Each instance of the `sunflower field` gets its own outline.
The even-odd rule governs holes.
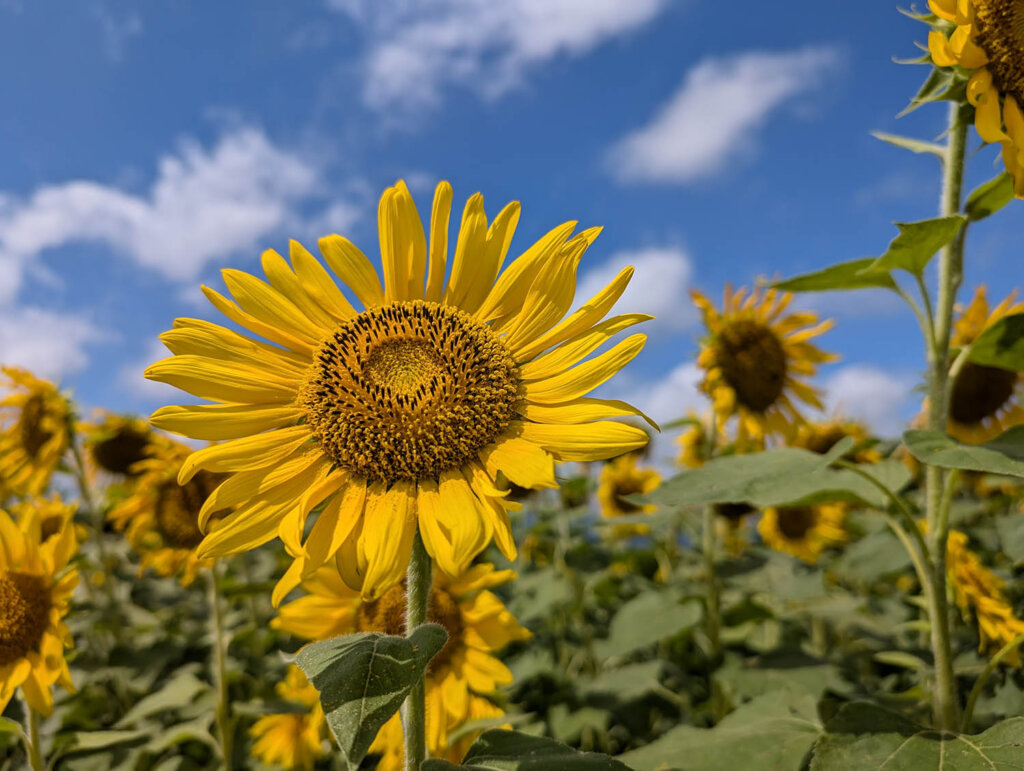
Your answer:
[[[974,232],[1019,210],[1024,193],[1024,4],[1019,0],[930,0],[919,21],[923,84],[906,110],[945,111],[949,123],[937,139],[877,134],[895,149],[934,157],[937,217],[897,224],[875,255],[680,298],[699,318],[696,363],[703,404],[659,425],[637,404],[601,395],[644,348],[649,314],[615,310],[635,271],[626,263],[593,295],[577,297],[579,265],[599,244],[600,228],[538,221],[543,236],[513,245],[520,204],[486,213],[483,196],[441,182],[419,202],[401,179],[378,195],[379,243],[358,245],[339,233],[262,254],[258,270],[222,269],[222,288],[201,287],[219,319],[167,318],[163,357],[147,366],[145,378],[178,389],[181,401],[146,415],[127,414],[115,404],[89,415],[72,393],[20,366],[3,366],[0,410],[0,768],[39,771],[237,769],[624,771],[1024,769],[1024,305],[1015,288],[965,284]],[[917,319],[923,353],[917,413],[898,436],[886,437],[826,404],[818,369],[834,360],[829,314],[805,309],[805,293],[854,293],[887,291]],[[964,174],[978,144],[998,145],[1000,168],[991,180],[969,191]]]

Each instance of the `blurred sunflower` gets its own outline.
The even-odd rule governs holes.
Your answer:
[[[347,239],[334,235],[319,240],[324,259],[364,308],[356,311],[318,260],[293,241],[290,264],[274,251],[264,252],[262,263],[270,284],[238,270],[224,270],[222,276],[238,304],[204,286],[206,297],[229,318],[272,345],[204,321],[180,318],[161,338],[174,355],[149,367],[146,377],[174,385],[215,404],[162,408],[151,419],[155,426],[195,438],[221,441],[190,456],[179,479],[185,483],[199,470],[234,474],[207,500],[200,526],[210,510],[239,506],[200,546],[200,556],[214,557],[250,550],[280,535],[296,560],[275,593],[275,601],[333,557],[346,580],[368,599],[378,598],[405,575],[417,526],[430,555],[445,572],[458,574],[493,538],[507,559],[516,557],[507,511],[513,506],[496,487],[498,471],[523,488],[555,487],[553,460],[596,461],[639,448],[648,441],[645,431],[613,419],[641,414],[627,403],[584,396],[617,372],[641,350],[646,336],[635,334],[596,356],[589,356],[619,332],[651,317],[633,313],[603,320],[633,275],[630,267],[571,315],[579,260],[600,231],[596,227],[571,237],[575,222],[556,227],[500,273],[519,215],[519,203],[508,204],[489,225],[478,193],[467,201],[448,276],[448,225],[453,190],[445,181],[436,188],[428,241],[411,195],[402,181],[382,193],[378,215],[384,286],[368,258]],[[301,540],[307,514],[321,503],[326,506],[303,544]]]
[[[1018,373],[1000,368],[966,362],[951,385],[947,433],[967,443],[978,444],[988,441],[1013,426],[1024,422],[1024,405],[1022,401],[1022,377]],[[1024,312],[1024,303],[1016,302],[1016,291],[1012,293],[990,312],[984,286],[979,286],[972,300],[955,323],[951,343],[955,348],[969,345],[993,324],[1005,316]]]
[[[1024,7],[1019,0],[929,0],[929,7],[941,19],[953,25],[936,25],[929,33],[928,46],[933,62],[940,67],[960,67],[971,72],[967,87],[967,99],[975,107],[975,126],[983,141],[1001,144],[1004,165],[1013,178],[1016,198],[1024,197],[1024,49]]]
[[[843,439],[850,437],[856,442],[852,460],[858,463],[874,463],[881,460],[881,453],[871,445],[872,436],[863,425],[855,421],[833,418],[827,421],[817,422],[808,421],[796,426],[793,436],[788,441],[789,446],[805,449],[820,454],[825,454]]]
[[[57,536],[42,542],[41,521],[37,512],[29,512],[17,525],[7,512],[0,510],[0,650],[0,713],[4,709],[19,686],[29,706],[43,716],[51,715],[53,707],[52,685],[58,683],[67,690],[74,691],[64,653],[72,644],[71,635],[63,620],[68,611],[72,593],[78,581],[78,573],[67,564],[78,548],[74,528],[65,526]]]
[[[153,439],[153,433],[145,421],[135,417],[107,413],[97,420],[84,423],[80,427],[84,437],[84,442],[91,463],[98,469],[110,474],[122,476],[136,476],[139,472],[135,465],[146,458]]]
[[[211,494],[225,476],[199,470],[181,486],[178,481],[179,474],[192,449],[186,445],[162,438],[150,446],[150,457],[135,464],[139,474],[137,483],[129,495],[108,513],[108,518],[117,530],[126,532],[127,539],[140,558],[140,571],[150,567],[163,576],[180,575],[181,584],[188,585],[193,581],[199,569],[212,565],[212,560],[200,558],[196,549],[204,537],[199,527],[200,512]],[[220,516],[219,510],[211,515]]]
[[[449,733],[481,714],[501,715],[484,696],[513,681],[510,670],[493,655],[511,641],[530,638],[530,632],[520,625],[490,589],[515,578],[513,570],[495,570],[491,564],[478,564],[453,579],[436,569],[428,605],[428,620],[444,626],[450,638],[429,665],[426,678],[427,747],[432,757],[458,759],[448,741]],[[394,635],[405,635],[405,590],[402,584],[395,585],[376,600],[365,600],[340,579],[337,572],[326,566],[302,584],[309,594],[282,606],[272,626],[308,640],[319,640],[356,632],[381,632]],[[401,726],[397,715],[393,726],[382,729],[370,751],[389,757],[393,754],[401,769]]]
[[[610,519],[641,513],[650,515],[658,508],[653,505],[638,505],[626,500],[626,497],[648,493],[657,488],[661,480],[661,475],[653,468],[638,468],[636,454],[629,453],[606,463],[601,471],[597,495],[602,517]],[[615,535],[626,537],[646,533],[650,530],[646,524],[615,525]]]
[[[791,301],[792,294],[757,288],[748,295],[744,288],[735,292],[727,285],[720,312],[705,295],[692,290],[693,301],[701,311],[708,333],[697,360],[705,373],[700,387],[712,400],[720,425],[724,425],[735,415],[738,419],[736,440],[741,446],[750,439],[759,440],[768,434],[788,434],[795,423],[802,422],[803,418],[793,401],[797,399],[818,409],[822,408],[817,391],[801,379],[813,376],[818,364],[834,360],[834,355],[825,353],[807,341],[829,330],[832,320],[819,323],[815,314],[807,312],[782,315]]]
[[[51,382],[37,378],[25,370],[13,367],[4,367],[0,369],[7,378],[3,388],[10,391],[0,402],[0,416],[14,414],[14,420],[0,431],[0,501],[9,496],[38,495],[44,491],[69,445],[70,439],[69,427],[72,409],[68,401]]]
[[[252,755],[264,763],[289,769],[301,769],[305,771],[313,768],[317,760],[325,755],[324,741],[328,739],[327,724],[317,691],[308,681],[302,670],[295,665],[289,665],[285,679],[276,685],[275,689],[281,698],[302,707],[303,711],[267,715],[259,719],[250,729],[249,734],[253,738]]]
[[[78,508],[77,504],[63,502],[58,494],[54,493],[48,498],[33,498],[23,499],[8,506],[8,511],[19,525],[34,517],[39,521],[41,542],[45,542],[60,535],[64,528],[70,524],[75,530],[76,541],[80,543],[86,539],[89,531],[82,525],[72,523]]]
[[[997,651],[1024,631],[1024,621],[1016,618],[1004,592],[1004,582],[981,564],[980,558],[968,547],[968,535],[958,531],[950,531],[947,543],[947,571],[957,604],[965,619],[969,619],[972,610],[977,620],[980,640],[979,650]],[[1021,664],[1019,650],[1014,650],[1006,659],[1014,666]]]
[[[677,440],[679,447],[679,454],[677,458],[677,464],[686,468],[696,468],[702,466],[708,459],[708,418],[699,417],[691,410],[687,416],[689,422],[680,434]]]
[[[828,548],[843,543],[847,538],[845,523],[846,506],[841,503],[823,503],[805,506],[766,507],[758,523],[757,529],[766,545],[778,551],[790,554],[810,564],[816,563],[822,553]]]

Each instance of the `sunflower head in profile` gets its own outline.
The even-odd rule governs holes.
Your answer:
[[[55,536],[43,541],[41,519],[38,512],[29,512],[16,523],[7,512],[0,510],[0,602],[0,713],[4,709],[18,688],[32,709],[44,716],[51,714],[53,706],[52,685],[58,684],[70,691],[74,690],[64,652],[72,643],[70,633],[63,620],[69,609],[72,594],[78,580],[77,572],[67,566],[77,548],[74,527],[65,527]]]
[[[988,441],[1013,426],[1024,422],[1024,405],[1022,401],[1022,378],[1017,372],[966,361],[951,385],[947,432],[965,443],[978,444]],[[989,327],[1005,316],[1024,312],[1024,303],[1016,302],[1016,292],[1012,293],[990,312],[984,285],[980,286],[969,305],[964,309],[955,324],[951,342],[953,346],[962,347],[969,345]]]
[[[858,422],[839,418],[833,418],[823,422],[807,421],[796,426],[793,434],[787,442],[789,446],[800,448],[820,454],[826,454],[838,443],[848,437],[855,441],[854,452],[848,457],[856,463],[874,463],[881,460],[881,454],[873,445],[871,436],[865,426]]]
[[[677,439],[679,450],[677,458],[677,464],[686,468],[697,468],[703,465],[708,459],[708,442],[709,420],[698,416],[692,409],[687,416],[687,422]]]
[[[830,319],[819,323],[815,314],[805,312],[784,314],[793,295],[759,288],[748,294],[744,288],[734,292],[726,286],[721,312],[702,293],[692,292],[693,299],[702,314],[707,333],[697,360],[705,374],[699,388],[711,398],[719,424],[725,426],[733,417],[737,418],[736,440],[739,445],[761,440],[767,435],[787,435],[803,418],[795,403],[801,401],[818,409],[822,407],[817,391],[803,380],[814,375],[819,364],[834,360],[834,356],[824,352],[808,341],[832,327]]]
[[[501,715],[485,696],[512,682],[511,672],[494,654],[512,641],[530,638],[530,632],[521,626],[490,589],[514,579],[514,571],[494,569],[491,564],[477,564],[453,579],[436,569],[428,605],[428,621],[445,626],[449,640],[431,662],[426,674],[427,744],[432,757],[448,758],[452,750],[447,738],[450,733],[481,714]],[[405,589],[399,583],[374,600],[364,599],[342,581],[336,571],[327,566],[302,583],[308,594],[283,606],[271,625],[306,640],[320,640],[356,632],[379,632],[394,635],[405,634]],[[401,769],[401,728],[397,714],[393,721],[399,728],[385,726],[370,750],[387,758],[393,754]]]
[[[815,564],[826,549],[842,544],[848,537],[845,528],[846,505],[841,503],[819,503],[814,505],[766,507],[758,523],[757,529],[764,543],[771,548],[798,558],[809,564]]]
[[[149,457],[135,465],[138,472],[137,482],[129,494],[109,512],[108,517],[116,529],[124,531],[129,542],[140,558],[140,569],[152,568],[162,576],[179,575],[183,585],[191,584],[200,568],[208,567],[212,562],[197,555],[197,548],[203,538],[200,523],[212,492],[222,480],[224,476],[204,471],[195,472],[184,484],[179,484],[178,477],[186,459],[192,451],[190,447],[160,437],[151,444]],[[214,525],[223,511],[210,511],[204,514]]]
[[[84,442],[90,462],[97,470],[110,474],[123,477],[133,477],[139,475],[140,469],[135,465],[148,457],[150,447],[153,441],[153,433],[145,421],[135,417],[107,413],[95,421],[82,424],[81,429],[85,437]]]
[[[5,425],[0,431],[0,500],[7,496],[38,495],[44,491],[69,445],[72,406],[51,382],[37,378],[25,370],[13,367],[4,367],[0,370],[6,378],[2,388],[8,392],[0,402],[0,424]]]
[[[1024,7],[1019,0],[928,0],[929,7],[941,20],[929,33],[928,46],[932,60],[938,67],[958,67],[970,73],[967,89],[967,97],[975,112],[975,126],[983,141],[1001,144],[1004,165],[1013,178],[1016,198],[1024,197],[1024,57]]]
[[[275,689],[280,698],[301,708],[296,712],[266,715],[255,722],[249,732],[253,740],[252,755],[265,764],[304,771],[313,769],[317,760],[326,755],[325,742],[328,738],[327,724],[318,693],[300,668],[293,664],[288,667],[285,680],[276,685]]]
[[[617,419],[639,415],[628,403],[585,396],[639,353],[646,337],[637,333],[598,353],[615,334],[649,318],[639,313],[605,318],[631,278],[632,268],[625,268],[609,285],[573,312],[577,266],[599,229],[573,234],[574,222],[550,231],[502,270],[519,214],[519,203],[509,204],[489,223],[479,193],[466,202],[451,261],[447,257],[452,188],[444,181],[437,188],[427,232],[402,181],[382,193],[378,217],[383,286],[370,260],[351,242],[337,234],[319,240],[322,255],[348,295],[314,256],[292,241],[289,262],[272,250],[262,256],[267,282],[234,269],[222,273],[234,301],[204,286],[205,295],[225,315],[254,336],[196,319],[179,319],[161,339],[174,355],[149,367],[146,377],[180,387],[212,404],[162,408],[150,419],[158,428],[220,443],[193,453],[180,471],[183,484],[201,470],[232,475],[215,493],[216,505],[238,506],[200,546],[200,556],[214,557],[251,549],[279,535],[296,560],[275,593],[275,602],[328,561],[334,559],[345,578],[370,600],[379,598],[404,576],[417,529],[437,566],[458,575],[492,539],[508,559],[516,555],[507,511],[516,507],[498,487],[498,472],[522,488],[556,487],[553,462],[602,460],[645,445],[647,432]],[[307,515],[317,506],[322,510],[303,542]]]
[[[648,514],[653,513],[657,507],[653,505],[638,505],[628,500],[628,496],[639,495],[651,492],[660,484],[661,476],[654,468],[641,468],[637,466],[637,456],[631,452],[605,464],[601,470],[597,495],[602,517],[612,519],[641,513]],[[644,523],[631,525],[616,525],[614,531],[616,535],[624,537],[648,533],[649,529]]]

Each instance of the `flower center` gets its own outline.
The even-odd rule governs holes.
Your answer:
[[[26,402],[23,407],[20,420],[21,442],[26,453],[30,458],[35,458],[43,446],[54,434],[43,428],[42,424],[46,415],[46,401],[42,395],[34,394]]]
[[[370,602],[362,601],[359,607],[356,622],[358,632],[380,632],[390,635],[404,636],[406,632],[406,600],[405,581],[390,589],[378,599]],[[435,587],[429,596],[427,617],[428,621],[443,626],[448,633],[448,639],[444,646],[431,661],[427,671],[442,667],[450,661],[462,638],[464,626],[462,616],[457,602],[451,594]]]
[[[734,525],[740,524],[743,517],[753,512],[755,508],[745,503],[719,503],[714,506],[715,513],[719,516],[725,519]]]
[[[615,481],[614,490],[616,505],[623,514],[630,514],[638,512],[642,510],[642,506],[633,503],[625,499],[625,497],[643,492],[642,485],[638,479],[631,477],[619,479]]]
[[[42,576],[16,572],[0,572],[0,666],[6,666],[25,656],[33,650],[37,650],[48,625],[51,602],[49,591]]]
[[[975,0],[975,38],[979,46],[985,51],[989,58],[988,68],[998,89],[1015,97],[1019,104],[1024,102],[1024,0]]]
[[[132,472],[133,465],[146,458],[146,451],[149,441],[148,435],[131,428],[123,428],[109,438],[95,444],[92,449],[93,458],[100,467],[111,473],[122,475],[135,476],[137,472]]]
[[[1009,370],[968,362],[961,369],[953,385],[950,403],[949,414],[952,419],[961,424],[976,424],[996,414],[1013,396],[1017,380],[1017,374]]]
[[[749,320],[737,320],[728,323],[719,333],[717,358],[725,380],[735,393],[740,404],[753,412],[763,413],[775,403],[783,393],[786,375],[786,355],[778,336],[768,327],[758,322]]]
[[[802,540],[815,523],[816,518],[814,511],[811,507],[780,507],[777,511],[777,521],[779,530],[784,537],[790,540],[797,541]]]
[[[65,518],[57,514],[49,515],[42,519],[40,524],[41,532],[41,540],[44,542],[52,536],[60,532],[65,522]]]
[[[345,322],[321,344],[297,399],[305,409],[308,423],[328,455],[341,467],[374,481],[436,479],[443,472],[460,467],[505,430],[516,414],[518,387],[517,369],[509,351],[490,329],[460,310],[430,302],[410,301],[372,308]]]
[[[820,454],[827,454],[836,444],[847,436],[846,432],[842,428],[833,426],[814,431],[809,437],[806,443],[806,449],[812,452]]]
[[[194,549],[202,540],[204,536],[198,525],[198,517],[203,504],[218,484],[222,481],[222,477],[205,471],[199,471],[186,485],[180,486],[175,479],[168,479],[157,488],[154,511],[156,528],[163,540],[165,546],[181,549]]]

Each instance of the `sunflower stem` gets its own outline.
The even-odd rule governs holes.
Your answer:
[[[215,685],[217,696],[216,720],[220,747],[224,769],[230,769],[233,755],[233,727],[231,721],[227,681],[227,647],[229,643],[226,637],[222,601],[219,585],[220,574],[219,563],[215,561],[213,566],[208,573],[209,589],[209,602],[211,613],[213,641],[212,645]]]
[[[41,753],[39,729],[39,714],[30,706],[26,703],[28,730],[27,735],[23,737],[26,747],[29,763],[32,771],[43,771],[44,767],[43,759]]]
[[[407,574],[406,635],[411,635],[413,631],[427,620],[428,601],[432,582],[432,565],[420,535],[417,530]],[[425,679],[421,678],[413,687],[406,700],[403,711],[406,771],[418,771],[426,758],[425,719]]]
[[[717,723],[725,714],[724,700],[713,672],[719,663],[721,652],[720,588],[717,577],[715,561],[717,549],[717,535],[714,505],[704,506],[702,514],[701,547],[703,566],[703,576],[706,586],[705,630],[708,638],[710,660],[709,681],[712,719]],[[706,440],[705,457],[710,460],[714,457],[717,444],[717,416],[712,408]]]

